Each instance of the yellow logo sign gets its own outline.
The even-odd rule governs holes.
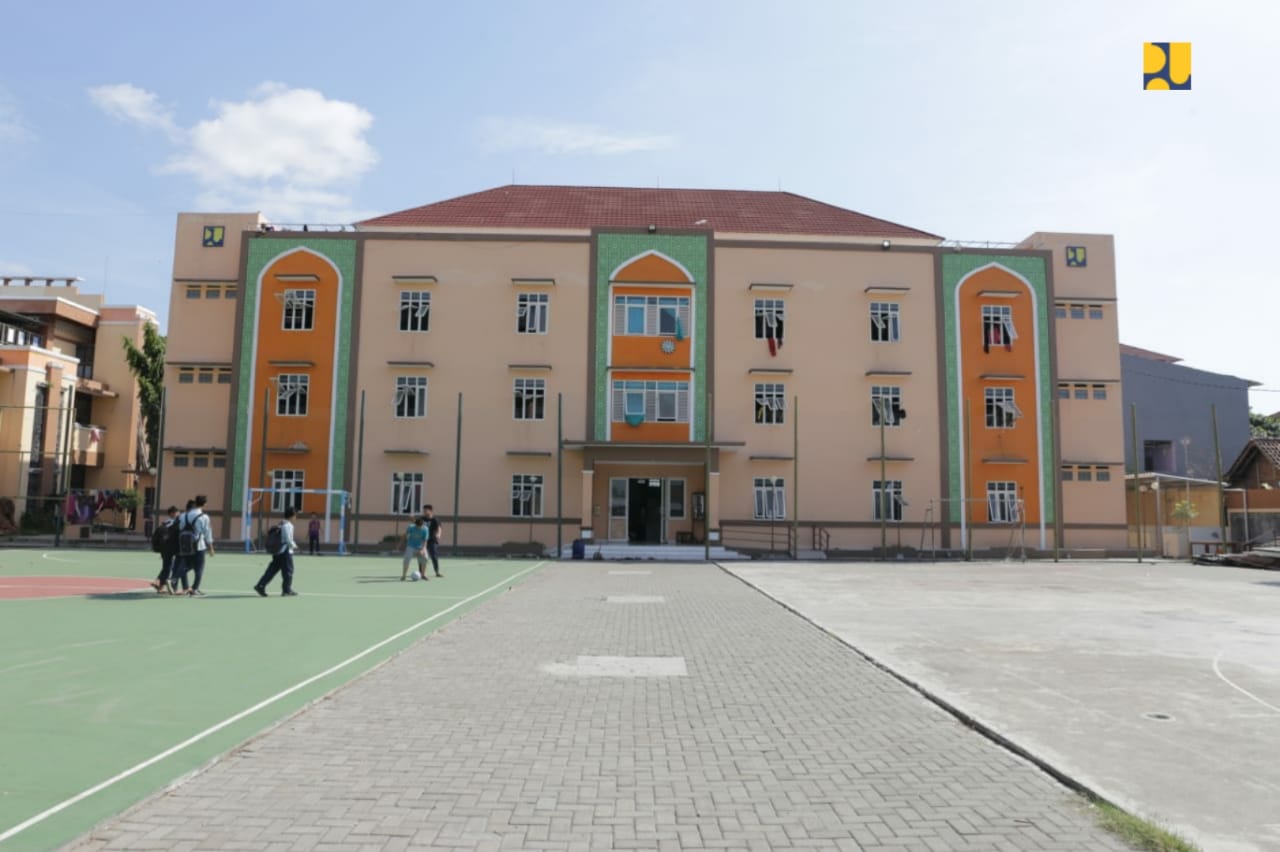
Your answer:
[[[1083,246],[1066,246],[1066,266],[1078,268],[1087,266],[1087,249]]]
[[[1191,90],[1191,42],[1149,42],[1144,44],[1143,71],[1143,85],[1145,90]]]
[[[202,247],[222,247],[224,244],[225,230],[225,226],[204,226],[203,231]]]

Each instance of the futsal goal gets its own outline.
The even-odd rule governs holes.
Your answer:
[[[321,540],[324,544],[336,542],[338,554],[347,555],[345,535],[347,512],[351,505],[351,494],[346,490],[278,488],[250,488],[246,490],[242,520],[242,534],[246,553],[262,551],[267,531],[290,505],[299,512],[293,527],[295,536],[301,546],[307,539],[307,529],[313,513],[322,521]],[[307,495],[321,495],[323,500],[307,499]],[[324,511],[313,511],[317,503],[322,504]]]

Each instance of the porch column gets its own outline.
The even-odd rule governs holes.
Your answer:
[[[582,472],[581,489],[581,522],[580,537],[585,540],[593,539],[594,514],[593,509],[593,492],[594,470],[585,467]]]
[[[716,471],[711,471],[708,478],[706,504],[707,526],[709,541],[716,543],[720,543],[720,522],[719,499],[720,473]]]

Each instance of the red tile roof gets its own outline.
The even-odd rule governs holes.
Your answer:
[[[480,228],[581,229],[612,227],[706,228],[723,233],[942,239],[936,235],[786,192],[516,185],[508,185],[370,219],[359,223],[363,228],[394,227],[455,227]]]

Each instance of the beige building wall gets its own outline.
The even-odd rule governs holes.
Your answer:
[[[225,507],[225,470],[217,468],[174,468],[173,450],[225,451],[229,426],[232,384],[180,382],[182,367],[231,367],[235,348],[235,322],[242,269],[241,252],[244,232],[257,230],[264,221],[258,213],[219,214],[185,213],[178,215],[167,335],[165,459],[158,503],[163,507],[174,503],[180,507],[195,494],[208,494],[210,515],[219,515]],[[224,227],[222,247],[204,247],[202,238],[205,226]]]
[[[1024,245],[1053,252],[1057,383],[1090,385],[1089,399],[1057,396],[1060,456],[1062,466],[1093,468],[1094,480],[1083,482],[1076,480],[1061,483],[1064,522],[1063,544],[1068,548],[1125,547],[1124,444],[1125,429],[1122,411],[1114,241],[1111,235],[1048,233],[1039,232],[1025,239]],[[1083,246],[1086,251],[1086,267],[1067,266],[1068,246]],[[1097,466],[1107,466],[1109,482],[1097,482]],[[1105,387],[1105,400],[1094,399],[1093,385]],[[1085,306],[1084,318],[1073,317],[1072,306]],[[1091,317],[1100,310],[1101,320]]]
[[[922,521],[929,498],[938,496],[940,461],[936,311],[931,252],[721,247],[715,253],[716,440],[745,442],[746,446],[721,454],[721,515],[724,523],[751,522],[754,511],[754,477],[784,477],[788,518],[795,516],[797,496],[800,522],[828,527],[834,548],[879,546],[879,524],[874,520],[872,483],[880,478],[880,429],[872,424],[871,386],[899,386],[907,418],[898,426],[885,428],[886,479],[903,481],[905,525]],[[783,298],[786,311],[784,346],[771,358],[766,342],[754,338],[754,305],[757,298]],[[786,389],[789,416],[784,426],[754,423],[754,387],[757,382],[782,382]],[[870,305],[873,301],[899,304],[901,337],[897,343],[871,341]],[[793,400],[799,396],[799,493],[795,490]],[[750,288],[762,283],[789,286],[786,290]],[[904,532],[904,545],[919,534]],[[791,371],[774,374],[753,371]]]
[[[391,503],[393,473],[423,472],[425,501],[447,520],[461,514],[459,545],[533,541],[555,545],[556,397],[563,392],[565,438],[581,438],[586,423],[589,247],[587,242],[504,242],[461,240],[370,240],[365,243],[358,343],[357,389],[366,392],[363,486],[361,496],[362,540],[371,541],[397,528]],[[530,522],[511,518],[511,481],[514,474],[542,475],[544,488],[541,518]],[[421,419],[397,419],[393,409],[396,376],[427,376],[427,416]],[[564,470],[565,541],[575,538],[581,507],[581,453],[566,452]],[[430,326],[428,332],[399,332],[399,294],[405,290],[431,292]],[[546,397],[543,420],[514,419],[514,382],[517,377],[545,380]],[[544,293],[550,297],[547,334],[517,333],[518,293]],[[463,398],[460,508],[453,505],[459,393]],[[450,528],[443,540],[453,541]]]

